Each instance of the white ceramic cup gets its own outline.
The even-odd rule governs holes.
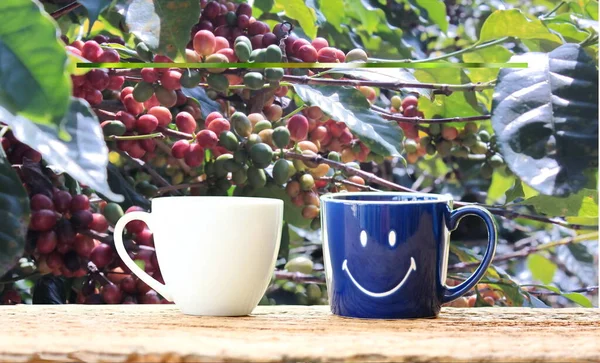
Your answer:
[[[284,204],[280,199],[232,197],[186,197],[160,197],[152,200],[152,213],[134,212],[125,214],[116,224],[114,234],[116,250],[129,269],[144,282],[168,300],[174,302],[184,314],[212,316],[243,316],[251,313],[265,293],[273,273],[279,248],[282,229]],[[134,220],[140,220],[146,223],[153,233],[157,258],[165,284],[160,283],[145,272],[130,258],[123,244],[122,233],[127,223]]]

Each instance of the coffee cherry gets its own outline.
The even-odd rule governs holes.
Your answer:
[[[225,55],[217,53],[211,55],[206,58],[206,63],[229,63],[229,59]],[[227,69],[225,68],[210,68],[206,70],[210,73],[222,73]]]
[[[152,84],[145,82],[138,82],[138,83],[134,88],[133,93],[132,93],[136,101],[141,103],[146,101],[150,99],[154,93],[154,89]]]
[[[253,129],[253,133],[259,133],[264,130],[273,128],[272,127],[272,125],[270,121],[266,120],[261,120],[254,125]]]
[[[289,178],[290,164],[287,160],[283,159],[279,159],[274,165],[273,170],[273,178],[276,184],[281,185],[282,185],[287,182],[288,178]]]
[[[144,81],[151,84],[156,82],[159,80],[160,76],[157,70],[153,68],[143,68],[141,71],[141,76],[143,80]]]
[[[124,213],[122,209],[118,204],[114,203],[109,203],[104,207],[103,214],[108,221],[113,225],[115,225],[119,219],[123,216]]]
[[[102,56],[103,50],[99,44],[95,41],[91,40],[90,41],[86,41],[83,45],[81,51],[82,56],[88,60],[92,62],[98,62],[101,56]]]
[[[400,110],[400,109],[402,106],[402,100],[400,96],[396,95],[391,98],[391,106],[396,110]]]
[[[489,165],[493,168],[498,168],[504,165],[504,161],[502,157],[498,154],[494,154],[494,155],[490,157],[488,161]]]
[[[183,159],[190,147],[190,143],[186,140],[178,140],[178,141],[174,143],[171,149],[171,152],[172,156],[178,159]]]
[[[442,137],[445,139],[450,141],[456,139],[458,136],[458,131],[455,127],[449,126],[443,126],[442,129]]]
[[[157,106],[153,107],[148,110],[148,114],[153,116],[157,119],[158,123],[158,126],[164,127],[168,126],[171,122],[172,118],[172,115],[169,109],[165,107],[161,106]]]
[[[481,130],[478,135],[479,135],[479,137],[483,142],[487,142],[490,141],[490,137],[489,133],[485,130]]]
[[[216,42],[215,35],[211,31],[205,30],[200,30],[194,35],[193,42],[193,47],[196,52],[197,53],[202,56],[209,56],[215,52]]]
[[[273,151],[270,146],[264,143],[257,143],[251,147],[250,152],[250,158],[255,166],[260,167],[264,165],[268,166],[270,164],[273,157]]]
[[[316,37],[311,43],[311,45],[318,51],[323,48],[328,47],[329,47],[329,43],[328,42],[325,38],[320,37]]]
[[[190,147],[183,157],[187,165],[191,167],[196,167],[200,166],[203,162],[204,158],[204,149],[199,144],[195,143],[190,145]]]
[[[110,78],[108,74],[105,70],[99,69],[92,69],[85,75],[86,79],[91,86],[97,90],[101,91],[107,88],[110,82]]]
[[[229,131],[223,131],[219,136],[219,140],[218,145],[219,145],[230,151],[235,151],[239,148],[239,143],[237,138],[234,133],[233,133]]]
[[[478,126],[475,122],[467,122],[465,125],[464,129],[467,134],[473,134],[477,132],[479,127]]]
[[[348,63],[357,62],[366,62],[368,61],[368,57],[365,51],[361,49],[357,48],[348,52],[346,55],[345,61]]]
[[[301,141],[306,139],[308,134],[308,130],[309,126],[308,119],[302,115],[296,114],[289,119],[287,123],[287,127],[290,133],[290,138],[295,141]]]
[[[337,51],[335,48],[329,47],[324,47],[317,51],[317,58],[318,62],[325,63],[336,63],[338,59],[337,58]]]
[[[41,232],[36,241],[36,247],[38,252],[42,254],[48,254],[52,252],[56,248],[58,241],[57,235],[54,230],[50,230],[42,233]]]
[[[89,228],[89,227],[93,220],[93,213],[88,210],[79,210],[72,213],[70,221],[75,228]]]
[[[143,112],[144,107],[142,103],[139,102],[135,99],[133,94],[128,94],[130,95],[125,96],[123,100],[123,103],[126,109],[129,113],[133,115],[137,115]]]
[[[304,45],[300,47],[296,53],[298,57],[299,58],[304,62],[309,63],[313,63],[317,62],[318,58],[317,50],[311,45]]]
[[[249,72],[244,75],[243,81],[244,79],[244,85],[250,89],[253,90],[258,90],[262,88],[264,84],[264,82],[262,74],[258,72]]]
[[[253,166],[251,166],[247,171],[248,184],[255,188],[261,188],[265,186],[267,181],[265,171],[261,168],[257,168]]]
[[[140,116],[136,121],[136,129],[141,133],[148,134],[154,131],[158,126],[158,120],[155,116],[148,114],[147,114]]]
[[[304,256],[299,256],[294,258],[287,262],[284,268],[289,272],[297,272],[301,273],[308,274],[312,273],[313,269],[313,261],[308,258]]]
[[[31,210],[34,211],[44,209],[50,210],[54,210],[54,204],[52,200],[48,197],[46,195],[40,194],[36,194],[31,197],[30,204]]]
[[[168,90],[176,90],[181,88],[181,79],[182,75],[179,71],[173,70],[166,70],[162,75],[160,79],[161,85]]]
[[[186,69],[180,79],[180,83],[182,87],[189,88],[193,88],[197,86],[200,82],[201,80],[201,74],[199,71],[195,70],[188,69],[187,71]]]
[[[160,103],[160,105],[162,105],[169,108],[175,106],[177,103],[177,94],[175,91],[166,89],[166,88],[161,85],[160,85],[155,88],[155,95],[157,99]]]
[[[418,106],[418,99],[416,96],[410,95],[403,99],[401,105],[403,109],[407,109],[409,107],[413,107],[417,108]]]
[[[125,81],[125,77],[123,76],[110,76],[109,81],[109,83],[107,87],[108,90],[119,91],[122,87]]]
[[[415,153],[417,150],[417,146],[418,146],[415,140],[411,139],[405,139],[404,144],[404,149],[405,149],[407,153]]]
[[[493,173],[493,168],[487,163],[483,163],[480,167],[480,174],[483,178],[488,179],[492,177]]]
[[[85,195],[75,195],[71,200],[70,204],[70,208],[71,212],[74,212],[82,210],[88,210],[90,207],[89,198]]]
[[[82,257],[90,257],[92,252],[95,247],[95,244],[93,239],[87,236],[81,234],[77,234],[75,238],[74,248],[76,253]]]
[[[103,301],[107,304],[119,304],[121,301],[123,296],[121,291],[117,285],[113,284],[107,284],[102,287],[101,292],[102,297]]]
[[[199,132],[196,136],[196,140],[199,145],[203,148],[212,148],[216,146],[219,140],[219,139],[216,133],[208,129],[204,129]]]
[[[235,112],[231,117],[231,122],[236,133],[243,137],[247,137],[251,134],[252,130],[252,123],[246,115],[241,112]]]
[[[195,120],[192,115],[187,112],[183,111],[179,113],[178,113],[175,121],[179,131],[190,134],[195,132],[197,125]]]
[[[300,187],[304,192],[313,188],[315,184],[314,178],[309,174],[304,174],[299,179]]]
[[[115,135],[118,136],[124,135],[126,131],[126,127],[125,126],[121,121],[114,120],[112,121],[105,121],[101,123],[101,127],[104,135],[107,136]]]
[[[475,154],[483,155],[487,153],[488,148],[486,143],[482,141],[479,141],[470,147],[472,153]]]
[[[211,121],[207,128],[212,131],[217,135],[220,135],[221,132],[228,131],[230,130],[230,122],[223,118],[218,118]]]

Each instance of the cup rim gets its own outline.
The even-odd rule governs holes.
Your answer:
[[[447,195],[424,193],[402,192],[344,192],[340,193],[330,193],[322,195],[320,198],[323,202],[331,203],[350,204],[360,204],[383,205],[392,204],[399,205],[422,204],[447,203],[453,202],[452,196]],[[411,197],[426,197],[430,198],[433,197],[437,199],[429,200],[349,200],[345,197],[362,196],[369,196],[372,195],[379,195],[393,197],[400,197],[404,196]]]
[[[199,203],[204,202],[220,204],[225,203],[241,203],[241,205],[252,206],[262,205],[271,206],[281,206],[284,204],[283,200],[275,198],[253,197],[229,196],[167,196],[163,197],[152,198],[152,204],[155,205],[181,200],[190,201],[195,200],[199,202]]]

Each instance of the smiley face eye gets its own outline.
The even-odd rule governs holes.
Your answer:
[[[366,247],[367,241],[367,235],[366,231],[362,230],[360,234],[360,242],[363,247]]]
[[[396,232],[393,230],[391,230],[388,235],[388,242],[391,247],[394,247],[396,243]]]

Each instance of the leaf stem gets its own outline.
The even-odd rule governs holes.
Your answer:
[[[132,162],[140,168],[145,170],[152,178],[156,183],[164,187],[172,185],[166,181],[163,177],[145,162],[139,159],[132,157],[125,152],[119,151],[119,154],[126,159]],[[176,191],[179,196],[183,194],[178,191]]]
[[[409,117],[401,116],[401,114],[393,114],[389,113],[378,107],[372,106],[371,108],[377,113],[381,115],[384,118],[391,120],[410,123],[415,124],[426,123],[430,124],[437,123],[464,122],[473,121],[486,121],[492,119],[490,114],[483,115],[479,115],[463,117],[443,118],[431,119],[427,119],[416,117]]]
[[[558,4],[552,9],[547,13],[542,15],[542,16],[538,19],[543,20],[548,17],[549,17],[555,13],[557,11],[564,5],[568,2],[565,1],[562,1]]]
[[[371,61],[383,63],[392,62],[417,63],[421,63],[437,61],[446,59],[460,55],[465,53],[482,49],[508,41],[512,37],[503,37],[498,39],[484,43],[480,44],[474,44],[470,46],[457,51],[434,57],[422,59],[413,60],[409,59],[397,60],[391,60],[374,58],[370,58],[367,60]]]
[[[491,263],[495,263],[519,258],[523,258],[535,253],[559,246],[591,240],[598,239],[599,233],[597,232],[593,232],[591,233],[584,234],[576,236],[564,238],[556,241],[532,247],[527,247],[517,251],[500,256],[496,256]],[[475,261],[471,262],[461,262],[450,266],[447,268],[451,271],[469,269],[467,268],[477,267],[480,263],[480,261]]]
[[[76,9],[82,5],[76,1],[73,2],[55,11],[50,14],[52,18],[57,19],[62,16]]]
[[[394,90],[399,90],[405,88],[418,88],[435,90],[442,94],[448,95],[454,92],[467,92],[480,91],[494,88],[495,84],[495,80],[481,83],[453,84],[441,84],[412,82],[390,81],[373,81],[367,80],[345,79],[313,78],[306,76],[300,76],[286,75],[281,79],[292,84],[315,85],[348,86],[356,87],[365,86],[377,87]]]
[[[135,140],[156,139],[164,139],[165,137],[166,136],[159,132],[159,133],[146,134],[142,135],[120,136],[113,135],[107,136],[106,135],[105,140],[110,141],[116,141]]]

